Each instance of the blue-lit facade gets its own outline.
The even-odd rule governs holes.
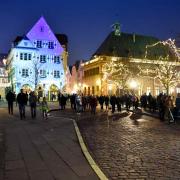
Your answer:
[[[8,68],[10,81],[13,89],[16,93],[19,93],[20,89],[24,89],[27,91],[35,90],[42,93],[42,95],[50,98],[52,94],[56,95],[58,90],[60,90],[64,87],[65,83],[65,76],[62,55],[64,50],[56,37],[42,16],[37,23],[33,27],[19,42],[15,43],[10,52],[8,56]]]

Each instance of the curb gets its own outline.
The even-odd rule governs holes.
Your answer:
[[[84,142],[78,127],[76,122],[77,121],[73,120],[74,128],[75,126],[76,135],[77,135],[80,146],[83,152],[83,153],[88,161],[90,165],[100,179],[101,180],[108,180],[108,179],[98,166],[91,156],[87,149],[87,148]]]

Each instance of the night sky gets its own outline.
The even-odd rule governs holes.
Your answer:
[[[111,25],[115,22],[120,22],[122,31],[125,32],[141,34],[154,36],[164,40],[171,37],[174,38],[180,33],[180,0],[88,0],[90,1],[82,0],[4,0],[0,0],[0,53],[6,53],[10,48],[12,40],[14,40],[17,35],[22,35],[27,33],[41,16],[42,15],[44,16],[54,33],[65,33],[69,39],[69,64],[71,64],[78,60],[85,59],[83,60],[89,59],[106,37],[112,30]]]

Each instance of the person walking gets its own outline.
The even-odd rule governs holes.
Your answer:
[[[22,121],[23,117],[25,120],[25,105],[27,104],[27,100],[28,100],[26,95],[27,94],[23,93],[23,89],[22,88],[20,92],[17,96],[17,100],[19,107],[20,118]]]
[[[113,94],[110,98],[110,103],[112,107],[112,113],[116,112],[115,111],[116,100],[116,96],[114,95]]]
[[[98,99],[100,106],[101,106],[101,110],[103,110],[104,98],[104,96],[102,94]]]
[[[105,101],[106,111],[108,111],[109,107],[109,96],[107,96],[109,95],[105,96]]]
[[[45,119],[47,119],[48,105],[45,97],[43,97],[43,100],[41,104],[42,108],[42,111],[43,119],[47,118]]]
[[[6,99],[8,103],[8,110],[9,114],[13,114],[13,103],[15,100],[15,95],[11,90],[7,93],[6,98]]]
[[[90,99],[91,115],[92,114],[94,114],[95,116],[97,103],[97,99],[93,94],[92,96]]]
[[[33,90],[30,94],[29,99],[29,103],[31,111],[31,115],[32,119],[36,118],[36,112],[37,100],[38,102],[37,96],[36,96],[34,91]]]

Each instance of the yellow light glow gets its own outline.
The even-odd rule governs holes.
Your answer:
[[[138,85],[136,81],[134,80],[133,79],[130,83],[130,87],[134,89],[137,88]]]
[[[96,80],[96,85],[100,85],[101,83],[100,79]]]
[[[109,85],[108,88],[111,92],[112,89],[112,85]]]

